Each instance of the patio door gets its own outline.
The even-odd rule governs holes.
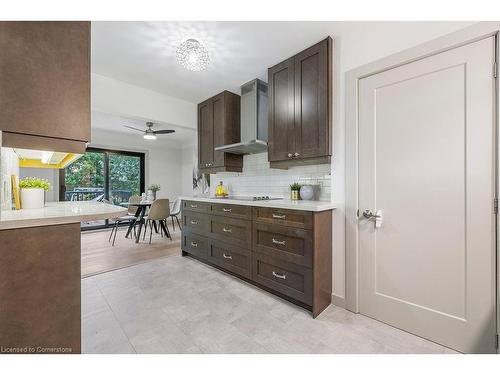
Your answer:
[[[61,201],[100,201],[107,200],[116,205],[122,205],[128,202],[130,196],[144,192],[145,176],[145,158],[143,153],[129,152],[115,150],[92,148],[88,148],[83,156],[61,171],[59,195]],[[108,220],[95,221],[82,223],[82,230],[104,228],[108,226]]]

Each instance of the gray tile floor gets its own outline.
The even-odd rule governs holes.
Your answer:
[[[449,349],[399,330],[369,318],[331,306],[314,321],[308,312],[281,299],[188,257],[174,256],[82,279],[82,329],[84,353],[453,353]]]

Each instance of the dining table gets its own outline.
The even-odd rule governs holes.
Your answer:
[[[139,227],[135,239],[137,244],[139,242],[144,222],[144,217],[147,210],[152,204],[152,201],[143,201],[136,203],[127,203],[128,206],[132,206],[137,207],[135,214],[136,220],[130,222],[128,230],[125,237],[128,238],[134,227],[137,222],[139,223]]]

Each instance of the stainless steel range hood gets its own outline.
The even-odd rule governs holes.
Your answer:
[[[268,107],[267,84],[259,79],[255,79],[241,86],[241,141],[238,143],[220,146],[215,148],[216,151],[221,151],[234,154],[251,154],[265,152],[267,151],[268,130],[268,118],[267,109]]]

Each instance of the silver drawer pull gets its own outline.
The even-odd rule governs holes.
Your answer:
[[[191,204],[191,208],[196,208],[199,207],[195,204]]]
[[[232,256],[230,255],[226,255],[228,254],[223,253],[223,257],[226,259],[228,259],[232,260]]]
[[[274,214],[271,216],[275,219],[285,219],[286,217],[286,215],[282,215]]]
[[[284,274],[279,274],[274,271],[272,271],[273,276],[277,278],[284,279],[286,279],[286,275]]]
[[[223,208],[223,212],[231,212],[231,208]]]
[[[189,222],[193,225],[197,225],[198,223],[198,221],[192,220]]]
[[[197,242],[192,241],[191,244],[192,247],[197,247],[198,246]]]
[[[232,232],[232,229],[231,229],[224,227],[223,230],[223,232],[230,233]]]
[[[285,245],[286,241],[285,240],[281,241],[277,240],[274,238],[272,240],[273,245],[274,244],[281,245]]]

